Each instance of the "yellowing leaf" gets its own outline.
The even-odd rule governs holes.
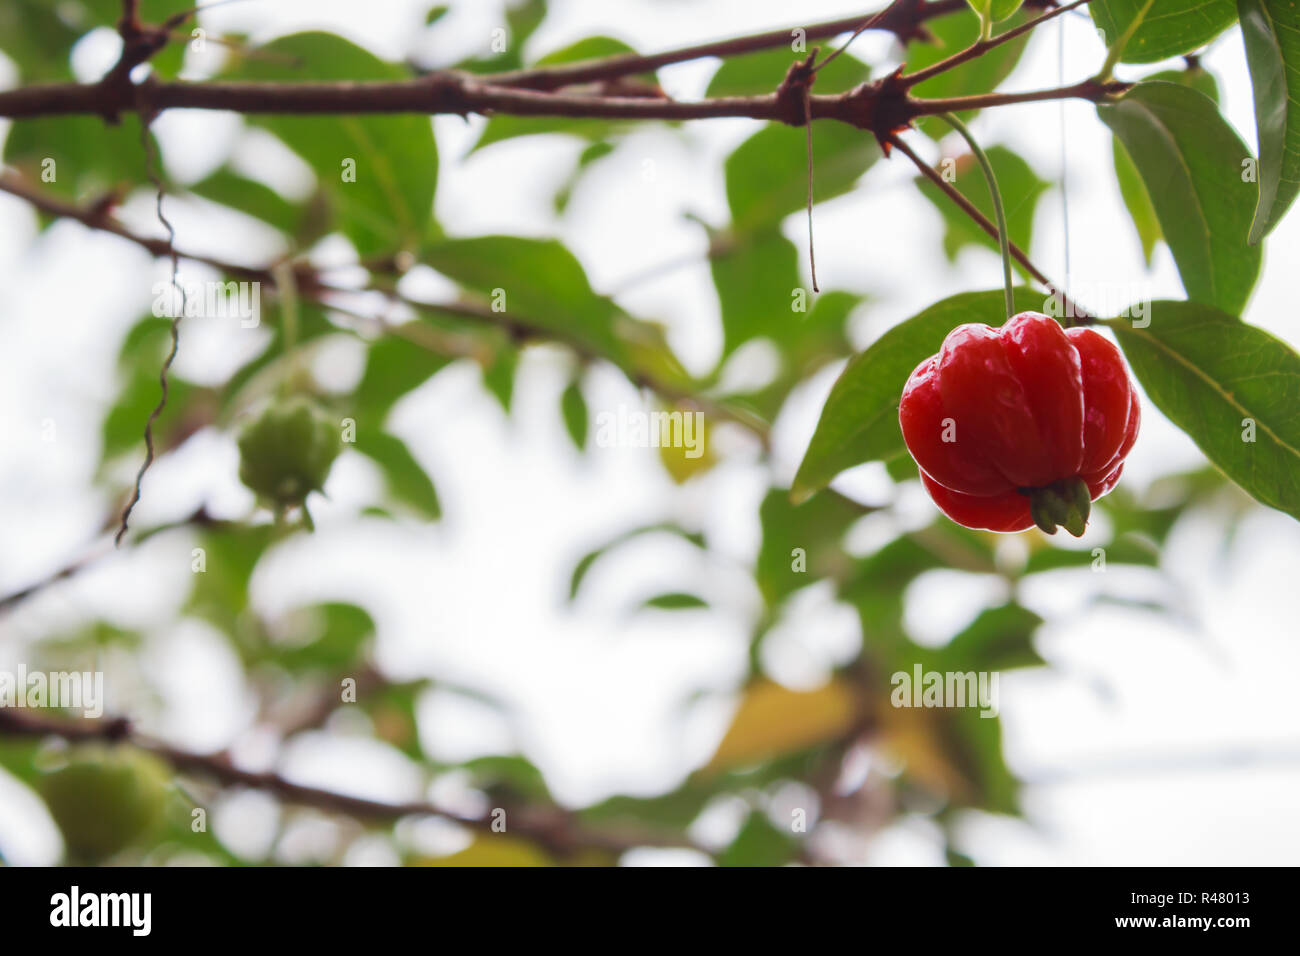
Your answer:
[[[751,764],[807,748],[843,735],[851,729],[859,714],[858,698],[845,682],[837,679],[812,692],[796,691],[770,681],[760,681],[749,686],[728,730],[705,769],[712,770]]]

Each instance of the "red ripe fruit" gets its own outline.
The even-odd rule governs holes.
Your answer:
[[[1023,312],[996,329],[977,323],[962,324],[947,335],[939,352],[919,364],[906,383],[900,403],[900,424],[907,447],[919,466],[923,484],[941,511],[965,527],[1015,533],[1036,525],[1051,534],[1061,525],[1076,536],[1083,534],[1092,502],[1115,486],[1139,429],[1140,413],[1136,390],[1116,346],[1089,328],[1063,329],[1056,321],[1041,313]]]

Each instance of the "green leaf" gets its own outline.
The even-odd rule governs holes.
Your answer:
[[[277,665],[296,673],[312,670],[324,670],[334,674],[358,664],[366,643],[375,634],[375,624],[369,613],[362,608],[351,604],[330,602],[300,609],[292,618],[305,623],[304,633],[293,635],[294,639],[289,647],[269,646],[267,656]]]
[[[1259,242],[1280,221],[1300,191],[1300,7],[1292,0],[1238,0],[1241,24],[1253,87],[1259,148],[1260,197],[1249,238],[1252,244]]]
[[[1120,191],[1138,235],[1146,264],[1150,266],[1156,243],[1162,238],[1160,223],[1148,192],[1134,163],[1118,137],[1112,139],[1114,167]]]
[[[990,17],[995,22],[999,22],[1008,18],[1016,13],[1022,4],[1024,0],[967,0],[968,4],[975,13],[981,17]]]
[[[576,378],[566,387],[561,396],[561,410],[565,426],[568,433],[578,450],[585,450],[589,429],[589,413],[587,404],[579,382]]]
[[[794,857],[797,845],[791,834],[776,828],[764,813],[753,811],[748,817],[735,838],[719,858],[719,865],[726,867],[768,867],[784,865]]]
[[[838,496],[822,496],[798,505],[791,503],[789,493],[782,489],[771,489],[765,497],[759,511],[762,538],[755,569],[755,579],[767,605],[773,608],[795,591],[821,579],[845,576],[850,572],[852,565],[841,544],[846,531],[864,512],[854,503]]]
[[[724,336],[723,360],[745,342],[763,335],[784,342],[801,338],[804,315],[793,311],[794,293],[802,285],[798,270],[798,250],[774,227],[740,239],[712,258],[710,268],[719,299]]]
[[[1034,217],[1038,201],[1049,188],[1051,183],[1040,178],[1025,160],[1004,146],[995,146],[985,149],[1003,197],[1011,240],[1023,249],[1030,247]],[[962,249],[969,245],[978,245],[997,251],[999,243],[976,224],[941,190],[926,177],[917,177],[915,181],[919,189],[938,208],[948,226],[942,243],[949,261],[955,261]],[[996,216],[985,178],[973,156],[968,153],[955,159],[955,179],[952,184],[992,221]],[[1027,275],[1017,261],[1012,265]]]
[[[355,449],[375,461],[384,474],[390,494],[396,499],[414,509],[419,516],[427,520],[437,520],[441,515],[440,503],[432,480],[402,440],[388,433],[371,428],[362,427],[357,429]]]
[[[1139,84],[1113,104],[1098,105],[1098,115],[1120,139],[1142,177],[1190,298],[1235,314],[1241,312],[1255,284],[1261,266],[1261,251],[1245,243],[1258,196],[1258,185],[1243,181],[1243,162],[1251,157],[1248,149],[1208,97],[1184,85],[1160,81]]]
[[[626,121],[565,117],[497,115],[491,118],[471,151],[475,152],[493,144],[518,137],[545,134],[565,134],[593,141],[603,140],[630,128],[633,124]],[[602,36],[588,37],[536,60],[536,66],[550,66],[566,64],[636,52],[631,46],[619,40]],[[653,83],[653,76],[641,78]]]
[[[571,576],[568,598],[571,601],[575,599],[582,584],[590,570],[601,557],[623,544],[638,537],[659,533],[674,535],[701,549],[705,544],[703,536],[674,523],[665,522],[635,528],[622,532],[611,540],[584,555],[575,566]]]
[[[427,246],[422,260],[440,273],[504,309],[502,316],[586,349],[593,350],[631,374],[653,368],[656,377],[672,379],[685,375],[658,331],[648,324],[627,317],[610,299],[594,292],[579,261],[559,241],[503,236],[486,236],[442,241]]]
[[[1193,52],[1223,31],[1237,19],[1233,0],[1158,0],[1146,14],[1141,24],[1123,51],[1121,61],[1128,63],[1150,63]],[[1094,21],[1104,33],[1107,46],[1122,35],[1145,4],[1147,0],[1095,0],[1088,6]]]
[[[783,81],[791,64],[803,59],[790,51],[787,46],[728,58],[723,61],[707,87],[706,96],[712,98],[756,95],[775,92]],[[869,80],[871,68],[847,53],[829,62],[817,72],[815,87],[817,93],[840,93]]]
[[[303,209],[266,185],[249,179],[224,167],[190,188],[190,191],[203,198],[231,208],[262,221],[288,235],[296,236],[303,216]]]
[[[898,404],[905,381],[920,362],[938,351],[947,333],[966,321],[1000,325],[1003,320],[1003,294],[1000,290],[961,294],[941,301],[884,333],[876,342],[850,361],[833,387],[790,492],[795,501],[804,501],[845,469],[870,461],[888,459],[907,452],[898,421]],[[1044,293],[1022,288],[1014,292],[1017,311],[1043,309]]]
[[[805,128],[770,123],[742,143],[725,161],[726,192],[732,215],[734,232],[743,233],[777,225],[787,216],[806,207],[807,198],[807,145]],[[813,137],[814,173],[814,201],[822,202],[846,193],[881,154],[874,138],[845,123],[814,124]]]
[[[1288,345],[1264,331],[1207,306],[1185,302],[1161,301],[1152,304],[1149,327],[1138,329],[1119,319],[1108,321],[1147,394],[1166,416],[1185,431],[1218,468],[1257,500],[1300,519],[1300,397],[1300,358]]]
[[[1046,663],[1033,647],[1032,637],[1043,620],[1039,615],[1013,602],[982,611],[972,623],[952,639],[939,655],[944,664],[938,669],[999,671],[1021,667],[1039,666]]]
[[[995,90],[1012,72],[1021,58],[1028,40],[1027,34],[988,50],[985,54],[924,81],[911,90],[916,97],[941,98]],[[935,40],[915,39],[908,43],[904,59],[910,73],[930,66],[968,47],[979,38],[980,22],[963,10],[952,14],[927,21],[926,25]],[[939,119],[928,117],[917,123],[919,129],[936,138],[947,134],[951,129]],[[1024,22],[1026,14],[1022,11],[1015,15],[1011,28]],[[968,121],[975,111],[967,111],[958,115]]]
[[[391,407],[403,396],[423,383],[448,364],[448,359],[434,354],[403,338],[389,337],[373,342],[367,349],[367,364],[361,380],[353,394],[359,431],[378,431]]]
[[[307,161],[337,211],[340,227],[362,256],[415,248],[428,231],[437,176],[438,159],[429,117],[412,115],[258,115],[248,120],[269,130]],[[271,82],[398,80],[409,78],[409,70],[380,60],[367,51],[334,34],[312,32],[278,38],[260,49],[267,55],[238,60],[226,78]],[[355,162],[355,181],[344,181],[347,160]]]
[[[4,162],[17,168],[27,181],[50,193],[75,201],[92,202],[111,192],[127,190],[148,181],[147,163],[138,117],[125,114],[117,126],[107,126],[101,118],[93,116],[61,116],[24,119],[13,123],[4,144]]]
[[[707,601],[697,595],[685,592],[669,592],[646,599],[641,605],[641,609],[678,610],[706,609],[710,606]]]

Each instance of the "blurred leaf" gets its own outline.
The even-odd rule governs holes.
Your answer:
[[[787,216],[806,207],[807,197],[806,130],[774,123],[767,125],[741,144],[727,159],[724,166],[728,202],[732,213],[733,232],[744,233],[778,225]],[[860,177],[881,155],[874,139],[845,123],[814,124],[814,201],[822,202],[849,192]]]
[[[600,141],[630,127],[632,123],[605,119],[592,119],[572,117],[520,116],[500,114],[490,118],[471,152],[476,152],[492,144],[519,137],[543,134],[566,134],[593,141]],[[593,35],[540,58],[534,65],[541,67],[566,64],[636,52],[632,47],[616,39]]]
[[[1124,49],[1121,63],[1150,63],[1192,52],[1212,39],[1235,21],[1236,11],[1233,0],[1161,0],[1147,12],[1143,21]],[[1095,23],[1103,31],[1107,45],[1116,41],[1129,26],[1145,4],[1146,0],[1096,0],[1087,6]]]
[[[25,180],[41,190],[63,198],[87,204],[95,202],[110,193],[125,192],[149,181],[147,160],[138,119],[134,114],[126,114],[117,126],[108,126],[97,116],[55,116],[24,119],[11,125],[4,144],[3,162],[18,169]]]
[[[704,537],[697,532],[692,532],[680,525],[670,522],[664,522],[634,528],[619,534],[603,545],[589,552],[578,561],[571,576],[569,595],[569,601],[575,599],[583,581],[591,568],[599,558],[623,544],[636,538],[651,534],[664,533],[676,536],[699,548],[703,548],[705,544]]]
[[[728,730],[705,769],[714,772],[728,767],[749,765],[831,741],[849,732],[860,717],[859,703],[855,694],[848,684],[837,678],[813,691],[796,691],[767,680],[756,681],[745,689],[738,709]]]
[[[1213,463],[1259,501],[1300,519],[1300,418],[1294,412],[1300,405],[1300,357],[1286,344],[1266,332],[1209,307],[1187,302],[1162,301],[1152,303],[1149,327],[1139,329],[1120,319],[1109,322],[1140,382],[1155,405],[1190,436]],[[1253,440],[1247,440],[1247,423],[1253,425]]]
[[[390,495],[413,510],[421,519],[432,521],[441,518],[440,503],[432,480],[405,443],[394,435],[371,428],[358,428],[354,448],[373,460],[384,474]]]
[[[748,866],[761,867],[780,866],[790,861],[795,854],[798,845],[790,835],[776,828],[764,813],[756,811],[750,813],[736,837],[719,858],[719,865],[729,867]]]
[[[290,201],[268,186],[249,179],[224,167],[189,188],[194,194],[251,216],[291,236],[298,236],[304,212],[301,206]]]
[[[579,451],[585,450],[589,429],[589,411],[579,380],[575,378],[566,387],[561,396],[561,409],[566,431]]]
[[[799,337],[802,315],[793,311],[794,293],[802,290],[798,271],[796,247],[775,228],[739,240],[710,261],[711,269],[720,302],[724,337],[723,359],[747,340],[764,336],[783,342]]]
[[[707,87],[706,96],[712,98],[770,94],[778,89],[792,64],[805,59],[785,47],[728,57],[723,60]],[[821,95],[844,92],[870,79],[870,67],[847,52],[828,63],[817,71],[814,90]]]
[[[694,594],[683,592],[669,592],[646,599],[641,605],[641,609],[678,610],[706,609],[710,606],[706,600]]]
[[[550,859],[533,844],[504,835],[493,834],[478,837],[465,849],[444,857],[422,857],[412,863],[417,866],[436,867],[540,867],[553,865]]]
[[[377,431],[394,404],[402,397],[419,386],[449,363],[446,357],[434,354],[406,339],[390,336],[371,343],[367,350],[367,363],[362,378],[353,395],[359,434]]]
[[[1300,7],[1292,0],[1238,0],[1238,9],[1252,81],[1259,147],[1260,197],[1249,239],[1252,244],[1257,243],[1274,228],[1300,193]]]
[[[1023,249],[1031,248],[1033,222],[1039,198],[1049,190],[1050,182],[1041,179],[1023,159],[1004,146],[991,146],[986,151],[1003,197],[1011,240]],[[961,250],[969,245],[977,245],[997,251],[998,243],[976,224],[949,198],[928,179],[919,176],[915,181],[923,194],[935,205],[945,219],[944,251],[950,261],[955,261]],[[986,181],[973,156],[967,152],[955,160],[953,186],[993,222],[995,213]],[[1026,277],[1028,272],[1014,260],[1012,265]]]
[[[1139,84],[1114,103],[1098,105],[1098,114],[1122,142],[1144,182],[1190,298],[1238,315],[1256,283],[1261,261],[1260,249],[1245,244],[1259,193],[1257,185],[1243,181],[1243,161],[1250,159],[1250,152],[1208,97],[1183,85],[1158,81]]]
[[[369,613],[362,608],[351,604],[331,602],[304,608],[292,613],[291,618],[307,622],[310,629],[304,634],[294,635],[297,639],[291,646],[271,648],[268,656],[280,666],[292,672],[323,670],[333,675],[358,664],[367,641],[375,635],[375,624]]]
[[[511,409],[515,380],[518,367],[520,354],[517,348],[506,347],[498,350],[494,360],[483,372],[483,382],[485,387],[498,401],[508,416]]]
[[[830,482],[839,472],[864,462],[892,458],[907,451],[898,421],[898,405],[904,384],[917,365],[938,351],[947,333],[960,324],[974,322],[1001,325],[1004,311],[1002,291],[963,293],[941,301],[883,334],[876,342],[849,362],[833,387],[791,490],[794,501],[803,501]],[[1023,288],[1015,291],[1016,310],[1042,309],[1044,294]]]
[[[1033,647],[1032,636],[1043,621],[1039,615],[1015,603],[1008,603],[982,612],[942,650],[940,657],[947,669],[958,671],[971,670],[996,671],[1041,665],[1045,662]]]
[[[362,256],[416,248],[429,229],[438,165],[430,117],[413,115],[266,115],[248,116],[248,121],[268,129],[308,162],[339,216],[339,225]],[[278,38],[260,49],[266,56],[237,58],[225,78],[269,82],[400,80],[409,77],[406,68],[382,61],[336,34],[312,32]],[[355,182],[343,181],[345,160],[355,161]]]
[[[823,578],[836,578],[846,575],[853,567],[841,544],[846,531],[863,514],[862,509],[844,498],[826,495],[797,506],[790,502],[788,492],[773,488],[765,497],[759,511],[762,537],[755,573],[756,581],[769,607],[774,607],[792,592]],[[797,562],[802,562],[803,571],[796,570]]]

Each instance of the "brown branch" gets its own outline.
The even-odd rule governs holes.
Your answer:
[[[498,86],[525,87],[540,90],[552,90],[572,85],[652,72],[664,66],[709,57],[723,58],[770,49],[790,47],[794,30],[801,29],[807,42],[830,38],[859,29],[863,25],[864,15],[857,15],[818,23],[800,28],[795,27],[771,31],[744,37],[703,43],[650,55],[627,54],[564,65],[531,68],[491,75],[491,82]],[[966,0],[936,0],[926,3],[910,0],[905,3],[896,3],[879,13],[871,28],[895,33],[902,41],[925,35],[923,25],[928,20],[966,9]],[[1046,5],[1047,0],[1030,0],[1030,6]]]
[[[911,160],[918,170],[940,189],[992,238],[998,239],[998,228],[954,186],[920,157],[906,142],[894,135],[888,142]],[[1015,243],[1009,243],[1011,254],[1025,269],[1030,275],[1061,300],[1067,315],[1072,315],[1080,324],[1087,323],[1089,315],[1068,299],[1064,293],[1042,273]]]
[[[1100,81],[1095,78],[1089,78],[1072,85],[1026,92],[992,93],[933,99],[908,98],[908,103],[912,117],[980,109],[1009,105],[1068,99],[1083,99],[1093,102],[1101,102],[1126,92],[1133,84],[1116,81]]]
[[[255,772],[236,767],[224,753],[204,754],[182,749],[136,733],[125,718],[83,719],[57,718],[29,711],[0,708],[0,734],[28,737],[57,737],[70,742],[129,743],[166,761],[175,771],[210,778],[225,787],[245,787],[269,793],[288,803],[308,806],[360,819],[386,822],[414,816],[431,816],[447,819],[480,834],[497,835],[491,813],[484,816],[466,816],[424,801],[384,802],[295,783],[274,772]],[[583,849],[617,853],[644,846],[696,848],[686,838],[658,832],[598,829],[580,825],[571,813],[557,806],[506,807],[506,833],[523,835],[561,858]]]

